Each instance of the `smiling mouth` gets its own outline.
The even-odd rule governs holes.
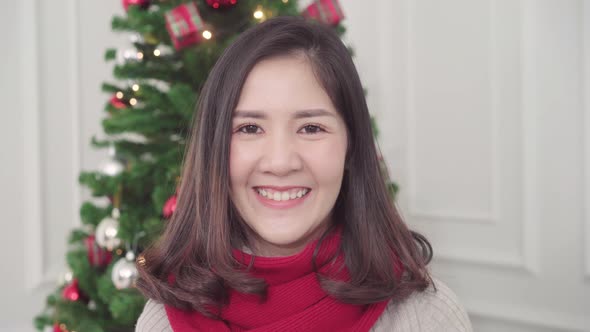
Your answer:
[[[275,190],[268,188],[259,187],[255,187],[254,190],[258,195],[266,199],[275,201],[279,202],[282,201],[286,201],[295,200],[305,196],[311,191],[311,189],[302,187],[300,188],[294,188],[289,190],[281,191]]]

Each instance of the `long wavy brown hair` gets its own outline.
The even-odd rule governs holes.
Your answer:
[[[249,276],[233,257],[231,248],[241,248],[249,245],[247,228],[230,199],[229,160],[232,116],[248,73],[259,61],[273,57],[302,53],[311,64],[315,75],[346,123],[348,136],[348,148],[342,186],[333,211],[333,222],[342,228],[340,252],[349,271],[350,281],[343,283],[318,274],[323,290],[342,302],[361,305],[388,300],[401,301],[414,292],[423,290],[433,282],[426,267],[432,257],[432,249],[428,241],[420,234],[410,231],[400,216],[388,192],[381,173],[368,110],[361,82],[349,52],[336,33],[330,28],[303,18],[282,16],[268,20],[242,33],[223,53],[212,69],[201,91],[183,165],[177,207],[162,236],[150,247],[144,250],[142,264],[138,264],[139,276],[136,286],[146,297],[178,308],[195,310],[207,315],[212,315],[212,308],[219,308],[228,303],[228,292],[230,288],[240,292],[267,295],[265,281]],[[402,279],[395,276],[391,252],[396,254],[404,269]]]

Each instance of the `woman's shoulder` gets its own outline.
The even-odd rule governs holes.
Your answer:
[[[390,303],[373,327],[370,332],[425,332],[432,331],[471,332],[473,331],[468,315],[452,290],[442,282],[433,278],[436,291],[432,285],[423,292],[416,292],[404,301],[400,303]],[[137,322],[135,332],[173,332],[168,319],[164,305],[150,299],[146,304]]]
[[[173,332],[168,319],[164,305],[153,300],[149,299],[146,304],[136,324],[135,331],[138,332]]]
[[[386,332],[408,331],[413,332],[440,331],[469,332],[473,331],[469,318],[465,310],[452,290],[442,282],[433,278],[434,285],[436,289],[432,285],[422,292],[416,292],[401,303],[390,303],[371,330],[371,332]]]

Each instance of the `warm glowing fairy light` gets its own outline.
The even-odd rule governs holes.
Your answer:
[[[256,10],[253,14],[254,18],[259,19],[259,20],[264,18],[264,14],[261,6],[258,6]]]
[[[212,37],[212,33],[210,31],[206,30],[204,32],[203,30],[202,36],[206,39],[210,39]]]

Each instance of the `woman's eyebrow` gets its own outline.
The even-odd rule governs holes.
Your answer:
[[[242,110],[235,110],[232,117],[235,118],[249,118],[262,119],[266,119],[267,117],[265,113],[260,111]]]
[[[297,119],[313,117],[328,116],[334,117],[335,115],[332,113],[324,109],[309,109],[307,110],[299,110],[295,112],[294,118]]]
[[[329,116],[334,117],[334,114],[324,109],[308,109],[306,110],[299,110],[295,112],[293,118],[296,119],[315,117],[325,116]],[[265,112],[253,110],[235,110],[232,118],[247,118],[264,119],[268,118]]]

